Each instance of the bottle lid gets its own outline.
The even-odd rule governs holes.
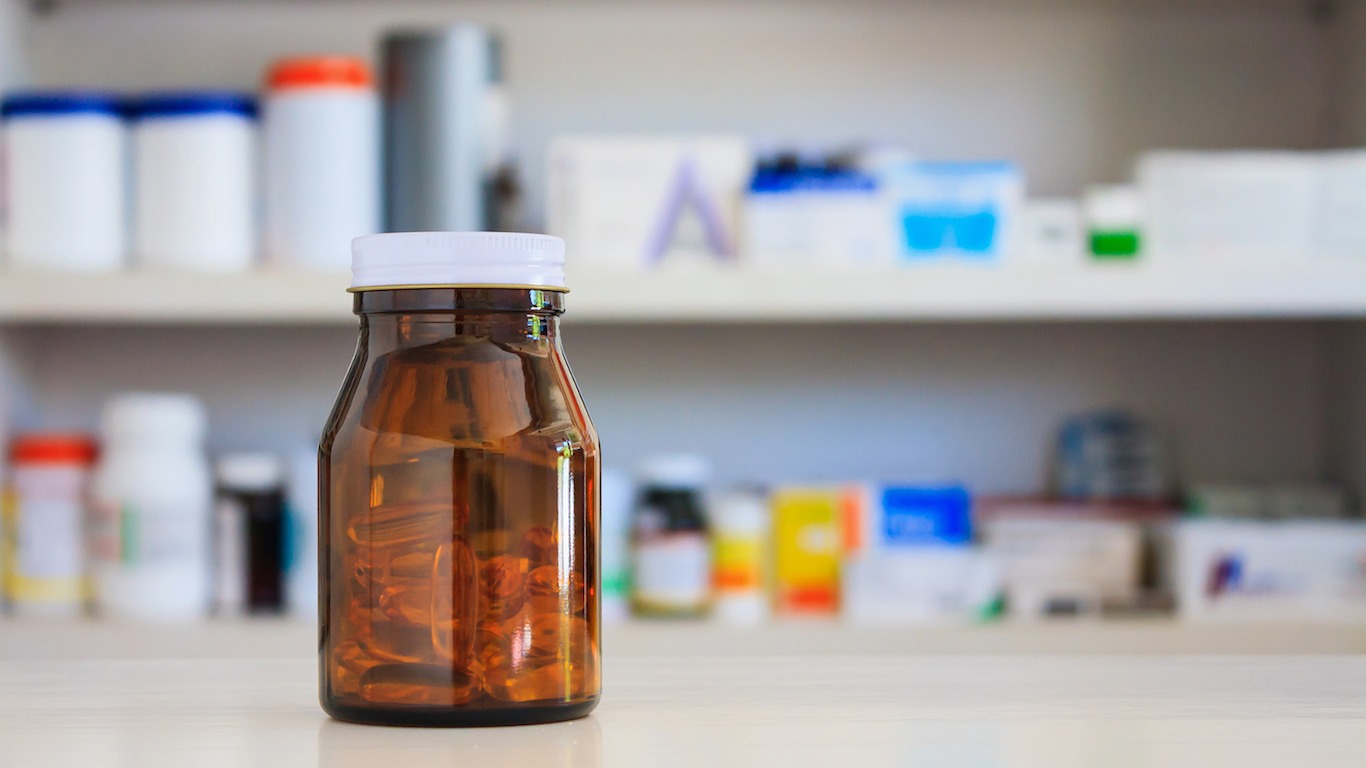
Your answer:
[[[1085,189],[1083,199],[1083,213],[1087,222],[1094,227],[1117,229],[1131,229],[1138,226],[1143,216],[1143,204],[1141,191],[1135,185],[1092,185]]]
[[[566,290],[564,270],[565,242],[557,237],[533,234],[484,232],[408,232],[360,236],[352,241],[352,291],[431,287],[498,287]]]
[[[15,463],[73,464],[88,464],[93,462],[97,453],[97,446],[93,437],[79,433],[28,433],[16,436],[11,449],[11,460]]]
[[[638,465],[636,474],[641,485],[667,489],[690,490],[699,489],[709,481],[711,472],[710,464],[705,457],[695,454],[666,454],[652,457],[643,461]]]
[[[266,85],[268,89],[277,91],[298,89],[329,88],[373,89],[373,80],[369,67],[363,58],[344,56],[312,56],[279,59],[273,64],[267,76]]]
[[[280,488],[283,474],[281,462],[275,454],[257,452],[224,454],[218,461],[216,467],[216,475],[219,485],[236,490],[261,492]]]
[[[28,116],[54,116],[84,114],[91,114],[121,117],[124,111],[124,102],[117,95],[98,91],[30,91],[7,96],[0,103],[0,115],[8,118]]]
[[[109,443],[131,440],[155,440],[171,442],[203,442],[206,429],[206,415],[200,400],[189,394],[169,393],[129,392],[113,395],[107,400],[102,412],[101,429],[105,441]]]
[[[134,119],[147,119],[201,116],[223,114],[252,118],[256,117],[256,100],[251,94],[233,91],[175,91],[147,94],[135,100],[131,109]]]

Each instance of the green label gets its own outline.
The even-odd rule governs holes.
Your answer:
[[[1091,231],[1090,236],[1090,247],[1093,257],[1100,259],[1132,259],[1137,256],[1140,246],[1140,235],[1135,231]]]
[[[140,558],[140,529],[137,512],[129,505],[125,504],[120,512],[120,549],[121,561],[126,564],[136,564]]]

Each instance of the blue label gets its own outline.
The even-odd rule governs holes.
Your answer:
[[[885,544],[892,546],[945,545],[967,544],[971,539],[970,500],[967,491],[960,487],[944,488],[885,488],[881,497],[882,524],[880,528]]]
[[[998,218],[992,209],[958,214],[905,209],[902,220],[906,246],[914,254],[931,253],[948,250],[954,250],[976,255],[986,256],[991,254],[995,242]]]

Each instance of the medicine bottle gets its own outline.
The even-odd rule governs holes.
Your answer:
[[[564,294],[563,241],[548,236],[486,233],[400,233],[359,237],[353,243],[354,306],[361,322],[358,350],[327,426],[319,449],[321,704],[332,717],[355,722],[408,725],[488,725],[545,722],[583,716],[599,698],[598,440],[561,349],[559,323]]]
[[[644,462],[637,469],[640,489],[632,522],[631,539],[631,608],[635,615],[674,618],[692,618],[708,615],[712,604],[712,543],[701,492],[710,476],[710,467],[704,458],[690,454],[656,456]]]
[[[216,499],[214,515],[214,612],[220,616],[239,616],[245,613],[278,613],[284,609],[284,575],[286,536],[286,517],[282,467],[278,457],[269,453],[230,453],[220,458],[216,465]]]
[[[102,454],[92,482],[88,543],[94,607],[101,616],[118,619],[185,621],[201,618],[208,613],[210,592],[210,537],[213,496],[212,473],[203,447],[207,429],[205,409],[198,399],[186,393],[117,393],[106,402],[101,415]]]
[[[79,616],[85,596],[82,529],[91,473],[96,455],[96,441],[83,434],[38,433],[18,435],[11,448],[9,476],[0,510],[3,526],[0,547],[4,549],[3,590],[18,615]]]

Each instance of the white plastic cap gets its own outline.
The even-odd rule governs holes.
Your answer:
[[[219,484],[228,488],[251,492],[262,492],[280,488],[282,481],[282,464],[278,457],[272,454],[252,452],[227,454],[219,459],[216,466],[216,475]]]
[[[706,458],[696,454],[671,454],[652,457],[641,462],[637,468],[637,477],[642,485],[674,489],[697,489],[705,485],[710,479],[711,467]]]
[[[1094,228],[1107,229],[1131,229],[1139,225],[1143,216],[1143,202],[1140,190],[1135,185],[1092,185],[1085,189],[1083,197],[1083,212],[1086,222]]]
[[[426,286],[494,286],[527,287],[565,290],[564,258],[565,242],[557,237],[533,234],[478,232],[413,232],[366,235],[352,240],[352,290]]]
[[[738,491],[718,494],[711,498],[708,507],[713,530],[719,533],[766,535],[770,522],[770,512],[767,499],[759,493]]]
[[[104,440],[109,443],[146,440],[167,442],[202,443],[205,437],[207,419],[203,405],[194,395],[176,393],[127,392],[113,395],[105,403],[101,419],[101,430]]]

